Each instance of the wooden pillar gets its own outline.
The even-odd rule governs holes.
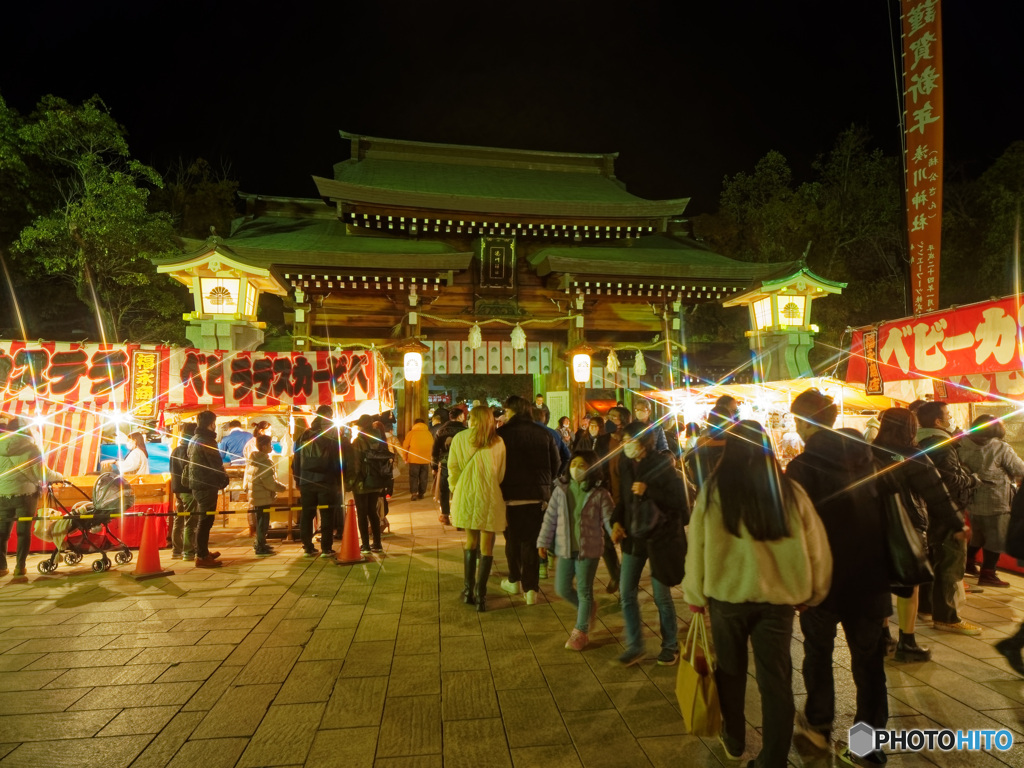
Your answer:
[[[576,383],[573,376],[571,354],[572,350],[584,342],[583,328],[577,326],[574,318],[570,323],[567,338],[567,344],[563,355],[568,373],[568,383],[570,394],[570,413],[571,425],[574,430],[579,427],[586,412],[586,384]]]

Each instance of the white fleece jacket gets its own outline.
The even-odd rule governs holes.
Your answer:
[[[802,486],[793,483],[793,501],[788,510],[790,537],[773,542],[755,541],[741,522],[741,537],[731,535],[724,526],[717,487],[701,489],[690,519],[688,531],[688,549],[682,586],[684,597],[689,605],[706,606],[709,598],[732,603],[757,602],[779,605],[817,605],[825,599],[831,586],[832,557],[824,526]]]

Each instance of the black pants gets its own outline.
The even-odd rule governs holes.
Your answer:
[[[172,540],[172,556],[177,559],[186,556],[190,559],[194,559],[196,546],[198,519],[193,513],[195,502],[192,493],[184,493],[176,495],[176,512],[171,534]]]
[[[959,622],[956,601],[959,582],[963,579],[965,560],[965,542],[954,538],[954,533],[949,533],[944,539],[934,542],[930,541],[928,549],[929,558],[934,570],[934,582],[922,584],[919,591],[919,612],[931,614],[934,621],[954,624]]]
[[[196,538],[196,558],[206,558],[210,555],[209,544],[210,533],[215,521],[218,496],[218,491],[193,491],[194,502],[193,513],[198,519]]]
[[[263,551],[267,548],[267,533],[269,529],[269,523],[270,519],[269,506],[254,507],[252,514],[255,518],[255,537],[254,550],[257,554]]]
[[[336,514],[339,503],[340,487],[305,482],[300,489],[301,516],[300,521],[300,536],[305,552],[316,551],[312,541],[314,520],[319,510],[320,518],[321,551],[328,554],[333,548],[333,538]]]
[[[24,569],[29,552],[32,523],[31,519],[35,512],[38,498],[38,494],[26,494],[22,495],[0,497],[0,569],[7,569],[6,559],[9,537],[16,524],[16,567]]]
[[[617,550],[607,531],[602,527],[604,546],[602,556],[604,562],[612,580],[618,582],[620,578],[620,567]]]
[[[430,475],[429,464],[411,464],[407,464],[409,473],[410,493],[413,496],[424,496],[428,488],[428,483]]]
[[[439,488],[441,512],[446,517],[450,516],[450,490],[448,480],[448,470],[446,465],[442,465],[439,471],[441,472]]]
[[[380,518],[377,511],[378,500],[380,496],[379,491],[365,494],[354,494],[358,525],[362,549],[371,546],[369,539],[370,532],[372,529],[372,546],[378,549],[381,545],[381,529]]]
[[[504,535],[506,543],[506,555],[508,563],[508,581],[513,582],[521,582],[521,587],[524,592],[539,589],[539,558],[537,548],[537,541],[543,519],[542,503],[530,503],[530,504],[507,506],[506,511],[507,526]]]
[[[748,660],[747,644],[749,639],[753,648],[756,678],[762,701],[763,725],[762,749],[755,764],[767,768],[784,768],[787,764],[794,723],[794,706],[792,688],[792,663],[790,647],[793,631],[794,607],[761,603],[727,603],[711,599],[710,606],[712,635],[718,664],[715,674],[725,730],[730,747],[740,752],[744,750],[746,727],[744,707]],[[701,622],[704,618],[697,613],[692,620]]]
[[[838,624],[842,624],[850,652],[852,673],[856,689],[856,713],[853,722],[864,722],[876,728],[884,728],[888,718],[887,692],[884,665],[886,650],[885,632],[880,616],[854,612],[839,614],[816,606],[800,613],[800,623],[804,638],[804,654],[803,671],[807,694],[805,714],[810,725],[821,732],[831,730],[835,712],[833,664],[833,650]]]

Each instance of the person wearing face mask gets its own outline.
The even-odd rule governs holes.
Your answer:
[[[618,661],[628,667],[645,658],[638,598],[638,585],[644,565],[650,558],[652,591],[659,615],[661,636],[661,651],[657,658],[659,665],[675,665],[678,660],[677,621],[670,588],[682,582],[686,545],[683,529],[688,519],[688,509],[681,475],[677,472],[670,457],[655,450],[654,435],[636,422],[626,428],[623,443],[623,456],[618,460],[619,490],[613,515],[612,540],[622,546],[620,596],[626,635],[626,648]],[[641,511],[652,512],[651,503],[657,508],[658,523],[652,531],[637,534]]]
[[[573,445],[573,451],[593,451],[599,458],[603,458],[609,451],[610,435],[604,431],[604,420],[599,416],[594,416],[589,419],[588,427],[578,435]]]
[[[663,427],[659,423],[655,423],[652,419],[651,406],[649,402],[645,400],[637,400],[634,405],[633,413],[634,419],[634,423],[642,424],[645,428],[653,433],[655,440],[655,450],[660,453],[665,452],[669,452],[669,447]]]
[[[608,529],[614,504],[610,495],[603,486],[597,455],[591,451],[578,451],[573,454],[569,466],[568,478],[562,477],[557,481],[547,508],[536,544],[540,558],[545,560],[550,548],[558,558],[555,582],[556,593],[577,608],[576,623],[564,648],[580,651],[589,643],[589,632],[596,620],[597,606],[593,593],[593,583],[603,546],[603,531]]]
[[[586,432],[575,441],[573,448],[575,452],[586,451],[595,453],[608,475],[608,469],[604,459],[609,455],[611,442],[614,436],[605,432],[603,418],[595,415],[589,419]],[[618,554],[607,530],[605,530],[603,537],[604,543],[602,557],[608,570],[610,578],[605,590],[610,594],[617,593],[620,576],[620,566]],[[617,465],[617,457],[608,463],[612,466]],[[618,474],[616,470],[615,475],[616,484],[618,480]],[[609,479],[609,489],[613,488]]]

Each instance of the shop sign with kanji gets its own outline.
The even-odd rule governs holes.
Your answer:
[[[97,406],[126,407],[128,403],[130,375],[129,362],[138,345],[110,345],[57,342],[30,343],[13,341],[0,341],[0,405],[16,401],[39,401],[43,403],[90,403]]]

